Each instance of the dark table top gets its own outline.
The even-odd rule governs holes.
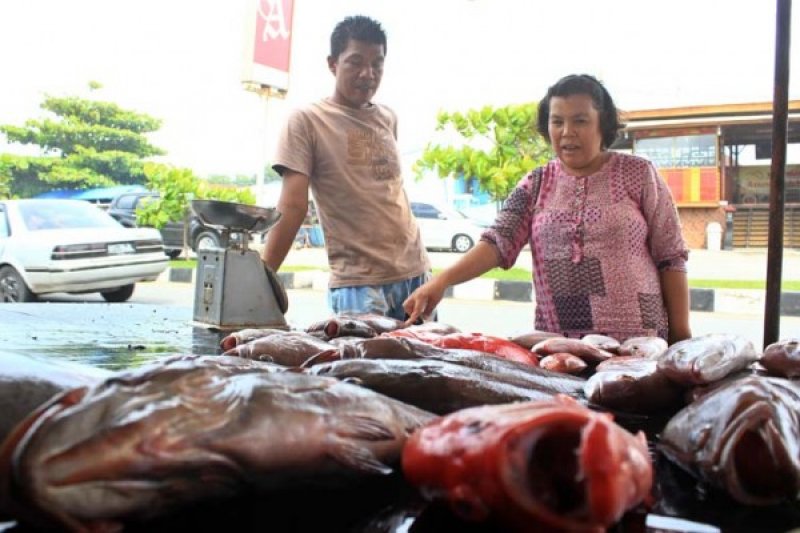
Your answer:
[[[224,333],[193,324],[191,308],[134,304],[79,303],[28,303],[24,304],[0,304],[0,352],[49,356],[116,370],[133,367],[175,354],[220,354],[219,343]],[[175,520],[234,530],[308,531],[313,529],[331,531],[492,531],[496,529],[460,523],[440,507],[427,505],[396,478],[381,486],[359,491],[335,491],[316,494],[314,502],[309,502],[306,494],[285,494],[271,499],[273,506],[260,497],[208,506],[209,511],[194,509],[184,515],[144,527],[147,531],[171,530]],[[800,506],[793,504],[764,508],[744,507],[713,491],[707,491],[688,475],[654,453],[656,470],[655,503],[649,514],[641,509],[630,514],[614,531],[713,531],[715,526],[724,531],[784,532],[800,526]],[[692,525],[664,524],[661,517],[677,517],[696,522]],[[0,529],[19,529],[12,524],[0,524]],[[309,508],[318,508],[321,512],[308,513]]]

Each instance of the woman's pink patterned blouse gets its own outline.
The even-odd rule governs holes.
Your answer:
[[[536,302],[535,328],[577,338],[589,333],[602,333],[621,340],[636,336],[667,336],[668,324],[660,286],[659,271],[672,270],[685,272],[688,251],[682,236],[679,218],[668,187],[650,162],[640,157],[612,151],[607,162],[595,175],[575,177],[566,173],[556,159],[530,173],[518,185],[506,201],[493,226],[482,235],[482,239],[495,244],[503,269],[513,265],[522,247],[527,243],[531,244]],[[534,176],[541,175],[539,195],[534,208]]]

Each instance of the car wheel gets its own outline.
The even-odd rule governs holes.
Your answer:
[[[473,240],[469,236],[462,234],[458,234],[453,237],[452,244],[452,250],[456,252],[462,253],[466,252],[472,248],[474,244]]]
[[[20,274],[12,266],[5,266],[0,269],[0,302],[14,303],[31,302],[37,299],[35,294],[28,288]]]
[[[129,300],[134,292],[135,284],[129,284],[110,291],[105,291],[101,292],[101,296],[108,302],[113,303],[120,303]]]
[[[220,238],[216,233],[209,231],[201,231],[196,238],[194,244],[194,251],[214,249],[221,247]]]

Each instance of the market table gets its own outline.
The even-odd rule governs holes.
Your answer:
[[[191,308],[134,304],[79,303],[28,303],[24,304],[0,304],[0,352],[52,357],[117,370],[138,366],[174,354],[220,354],[219,342],[224,333],[192,324]],[[368,486],[349,490],[286,491],[269,497],[250,497],[210,504],[141,527],[148,531],[170,531],[177,527],[207,529],[295,531],[323,530],[328,531],[491,531],[495,529],[460,522],[440,506],[427,504],[396,475]],[[654,453],[656,470],[655,505],[649,514],[643,509],[631,511],[613,531],[701,531],[784,532],[800,527],[800,508],[797,504],[760,508],[741,506],[718,493],[704,492],[691,477]],[[652,444],[662,421],[653,420],[647,432]],[[20,530],[15,525],[0,523],[0,530]],[[690,523],[671,521],[670,517],[690,520]]]

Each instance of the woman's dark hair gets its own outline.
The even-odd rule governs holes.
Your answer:
[[[330,44],[330,51],[331,55],[335,60],[344,51],[351,39],[368,43],[383,45],[384,56],[387,51],[387,43],[386,34],[380,23],[368,17],[360,15],[347,17],[337,24],[331,35]]]
[[[616,139],[619,131],[624,125],[620,122],[618,111],[609,93],[599,80],[590,75],[582,74],[578,75],[569,75],[562,78],[549,88],[546,94],[538,104],[537,131],[549,142],[548,126],[550,111],[550,101],[552,97],[564,97],[579,94],[590,95],[594,108],[598,110],[603,149],[610,147]]]

